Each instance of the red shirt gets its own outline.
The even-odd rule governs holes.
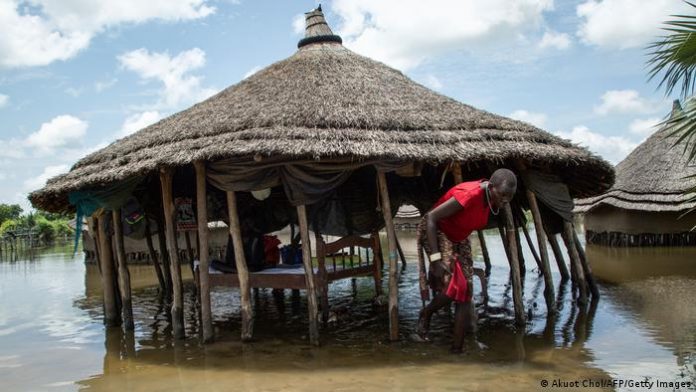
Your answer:
[[[454,197],[464,209],[453,215],[439,220],[437,224],[439,229],[453,242],[460,242],[467,238],[473,231],[485,228],[487,226],[489,215],[489,209],[485,197],[485,190],[480,186],[485,179],[463,182],[454,186],[438,199],[433,208],[438,206],[453,197]]]

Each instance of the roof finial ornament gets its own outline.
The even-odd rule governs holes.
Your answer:
[[[320,4],[315,10],[305,13],[306,21],[305,37],[299,41],[298,48],[302,48],[304,46],[315,43],[321,43],[332,42],[342,44],[342,40],[340,36],[334,34],[326,21]]]

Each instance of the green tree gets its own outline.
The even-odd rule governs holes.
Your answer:
[[[9,219],[14,220],[19,219],[19,218],[23,211],[21,207],[17,204],[0,204],[0,224]]]
[[[7,219],[1,224],[0,225],[0,236],[6,235],[6,234],[14,232],[19,226],[18,222],[16,220],[12,219]]]

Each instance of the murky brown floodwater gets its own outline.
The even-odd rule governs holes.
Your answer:
[[[254,299],[256,343],[239,343],[239,305],[236,290],[216,288],[212,296],[217,343],[199,345],[192,284],[187,284],[185,296],[187,340],[174,343],[165,310],[157,295],[156,279],[149,266],[131,266],[136,332],[129,334],[102,326],[101,290],[97,268],[83,265],[81,254],[72,257],[68,248],[57,248],[37,254],[33,260],[0,261],[0,390],[14,391],[35,390],[140,390],[144,391],[241,390],[538,390],[542,380],[623,379],[632,380],[695,381],[696,339],[696,249],[609,250],[592,246],[586,251],[601,285],[601,300],[583,312],[571,304],[570,285],[559,286],[559,275],[554,275],[561,311],[555,320],[546,320],[542,280],[537,274],[533,259],[527,254],[524,301],[532,316],[524,332],[514,328],[507,264],[496,232],[490,232],[487,239],[493,259],[488,308],[479,307],[479,341],[487,346],[482,351],[463,355],[449,355],[451,320],[444,312],[433,317],[433,343],[410,342],[420,306],[417,285],[414,234],[399,232],[399,236],[410,262],[400,277],[400,322],[402,338],[397,344],[387,342],[387,310],[371,305],[374,290],[371,278],[358,278],[354,287],[349,279],[331,286],[331,304],[338,312],[338,321],[322,330],[322,348],[308,346],[305,293],[295,299],[288,290],[283,298],[274,297],[270,290],[261,290]],[[616,389],[642,390],[637,386]]]

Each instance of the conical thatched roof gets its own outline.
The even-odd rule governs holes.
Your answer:
[[[691,196],[684,195],[683,192],[696,186],[696,178],[684,179],[690,175],[696,175],[696,165],[687,165],[687,157],[683,153],[683,147],[679,146],[673,147],[676,140],[675,136],[669,136],[672,127],[664,126],[635,149],[622,161],[616,167],[616,181],[609,191],[599,196],[576,200],[576,212],[586,212],[600,205],[605,204],[625,209],[648,211],[681,211],[696,206],[696,202],[686,202]],[[679,102],[675,100],[672,115],[681,110]]]
[[[378,158],[441,162],[452,159],[468,163],[487,161],[501,164],[519,159],[531,164],[540,164],[562,174],[573,195],[579,197],[595,195],[607,189],[613,183],[613,169],[607,162],[579,147],[528,124],[499,116],[463,104],[414,82],[397,70],[346,49],[331,31],[319,9],[307,14],[307,32],[295,54],[264,69],[204,101],[160,121],[87,156],[76,163],[69,173],[51,179],[44,188],[31,194],[30,199],[36,207],[53,211],[68,209],[67,194],[72,191],[97,186],[154,171],[161,167],[185,165],[195,160],[212,160],[241,155],[283,155],[290,159],[312,157],[316,159],[331,157]]]

